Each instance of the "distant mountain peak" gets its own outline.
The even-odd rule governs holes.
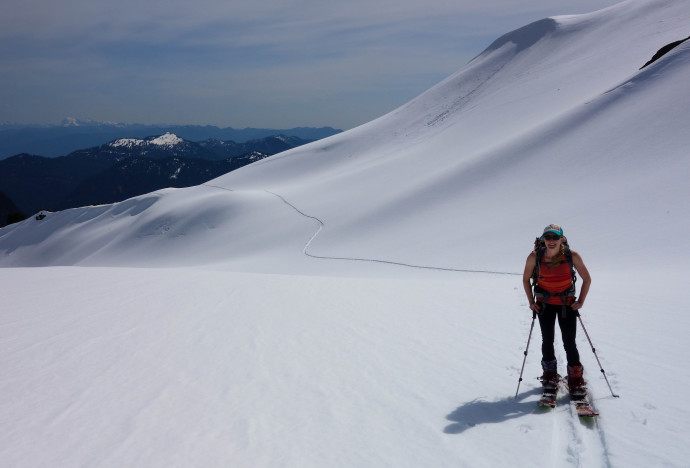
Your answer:
[[[173,146],[183,142],[184,140],[176,135],[167,131],[166,133],[160,136],[149,141],[149,143],[156,145],[163,146]]]
[[[146,138],[147,139],[127,138],[122,138],[112,141],[108,145],[112,147],[124,147],[131,148],[139,146],[144,146],[153,145],[170,148],[184,142],[184,140],[173,133],[167,132],[164,134],[159,136]]]
[[[87,119],[88,120],[83,120],[72,117],[65,117],[61,122],[60,127],[86,127],[105,126],[109,126],[118,127],[123,125],[115,122],[106,122],[98,121]]]
[[[330,127],[312,128],[299,127],[292,129],[254,129],[250,128],[238,130],[231,127],[221,128],[210,126],[183,125],[163,126],[136,124],[119,124],[66,118],[61,125],[49,126],[10,124],[0,124],[0,160],[22,153],[37,154],[52,158],[65,155],[86,148],[111,144],[115,141],[120,140],[119,144],[124,146],[141,145],[143,141],[154,139],[168,132],[188,142],[201,142],[211,139],[243,143],[279,134],[311,141],[327,137],[341,132]],[[290,145],[294,146],[296,142],[290,141]]]
[[[79,126],[78,120],[72,117],[66,117],[61,123],[61,124],[63,127],[74,126]]]
[[[130,148],[136,146],[141,146],[145,144],[145,141],[141,139],[129,138],[122,138],[113,141],[113,142],[108,143],[109,146],[114,147],[126,147]]]

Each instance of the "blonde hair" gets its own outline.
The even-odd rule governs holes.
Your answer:
[[[567,241],[565,236],[561,236],[562,241],[557,254],[553,256],[551,260],[547,264],[548,268],[554,268],[560,265],[565,259],[565,245]],[[535,246],[533,251],[535,254],[539,254],[539,245],[543,243],[543,238],[537,237],[535,240]],[[541,262],[541,257],[536,261]]]

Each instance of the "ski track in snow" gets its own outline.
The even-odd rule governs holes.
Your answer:
[[[302,250],[303,254],[311,258],[325,260],[364,262],[383,264],[402,267],[443,272],[478,273],[484,274],[501,275],[518,276],[522,273],[485,270],[467,269],[420,265],[381,259],[350,257],[346,257],[326,256],[310,253],[309,249],[312,243],[322,232],[325,228],[325,223],[317,217],[306,213],[289,201],[283,196],[270,190],[264,189],[265,192],[277,198],[284,204],[303,217],[312,220],[317,224],[317,228],[315,232],[305,244]],[[208,184],[202,184],[203,186],[231,192],[235,190],[224,187]]]
[[[440,271],[470,273],[477,273],[501,275],[519,275],[519,273],[494,271],[488,270],[476,270],[453,268],[433,266],[418,265],[407,263],[388,260],[351,257],[345,257],[323,256],[310,253],[309,248],[311,244],[325,228],[325,223],[320,219],[314,216],[307,214],[288,201],[282,196],[276,193],[266,190],[266,192],[280,199],[281,201],[303,217],[313,220],[318,224],[318,228],[312,237],[308,240],[303,249],[303,252],[306,256],[317,259],[346,261],[367,262],[385,264],[410,268]]]
[[[610,460],[609,451],[601,421],[601,416],[591,419],[578,417],[576,412],[565,389],[561,386],[556,408],[552,409],[553,425],[549,467],[573,467],[584,468],[595,467],[609,468],[613,466]],[[559,335],[556,334],[556,355],[559,363],[565,363],[566,361]],[[596,409],[596,398],[592,393],[590,388],[589,395],[590,404]],[[592,375],[590,367],[588,374]]]

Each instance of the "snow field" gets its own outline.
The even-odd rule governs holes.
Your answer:
[[[629,293],[633,306],[620,307],[594,293],[583,316],[610,381],[621,399],[612,399],[582,332],[578,341],[595,405],[603,414],[594,426],[580,423],[563,397],[553,413],[537,411],[540,335],[536,326],[518,399],[513,399],[531,320],[517,276],[458,273],[425,273],[416,279],[338,278],[247,274],[194,269],[46,268],[0,270],[4,283],[14,286],[2,319],[2,346],[7,364],[2,371],[2,457],[7,466],[178,466],[409,466],[495,466],[509,460],[515,466],[681,466],[687,412],[679,402],[684,377],[677,371],[689,357],[682,339],[688,324],[682,313],[669,311],[669,320],[651,319],[643,293]],[[597,287],[628,288],[630,277],[620,284],[605,277],[597,278]],[[80,284],[80,295],[65,294],[74,283]]]
[[[34,368],[6,369],[7,375],[25,374],[33,377],[17,388],[13,380],[4,378],[6,435],[33,433],[32,437],[4,444],[4,458],[16,466],[40,466],[46,454],[70,467],[98,460],[98,466],[228,466],[257,466],[280,458],[288,466],[348,466],[371,463],[396,463],[403,458],[424,460],[418,446],[452,452],[452,446],[444,447],[444,416],[450,412],[462,387],[492,384],[471,374],[474,365],[467,353],[476,354],[485,346],[471,329],[482,318],[481,312],[460,323],[458,312],[427,296],[428,291],[444,290],[455,281],[431,281],[332,279],[235,274],[186,270],[155,270],[61,268],[34,270],[12,270],[14,274],[45,281],[39,288],[19,291],[9,309],[23,312],[4,318],[3,328],[13,339],[4,346],[10,361],[33,363]],[[60,290],[77,279],[84,286],[81,300],[61,298]],[[48,311],[57,316],[51,327],[37,327]],[[433,330],[442,324],[450,333],[439,337]],[[45,447],[41,452],[30,451],[37,442]],[[475,307],[477,302],[464,300],[464,308]],[[375,442],[386,435],[383,449]],[[423,313],[407,314],[410,307]]]

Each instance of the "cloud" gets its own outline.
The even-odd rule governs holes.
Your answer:
[[[0,121],[37,121],[39,116],[58,121],[67,114],[100,120],[174,119],[180,122],[193,117],[196,122],[224,125],[285,126],[291,118],[295,125],[332,125],[348,128],[393,109],[452,73],[503,33],[542,17],[542,12],[554,10],[553,2],[528,0],[517,6],[513,2],[494,0],[467,2],[432,0],[425,2],[401,0],[330,2],[260,0],[232,2],[213,0],[198,1],[90,1],[5,0],[0,11],[0,100]],[[577,4],[581,12],[599,8],[609,2],[590,0]],[[193,116],[171,108],[198,109]],[[302,105],[290,116],[287,108]],[[41,100],[16,96],[41,95]],[[203,117],[203,106],[209,106],[208,117]],[[180,100],[179,105],[171,107],[171,100]],[[79,114],[90,111],[100,115]]]

